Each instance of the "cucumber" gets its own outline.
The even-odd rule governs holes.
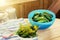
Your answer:
[[[35,20],[34,18],[33,21],[37,22],[36,18]]]
[[[43,20],[47,19],[44,17],[39,17],[35,20],[39,20],[38,21],[42,19]]]
[[[44,17],[46,17],[50,22],[52,20],[52,16],[49,14],[45,12],[43,13]]]
[[[34,15],[34,19],[38,18],[39,16],[40,15],[36,15],[35,17]]]
[[[50,22],[47,20],[41,20],[43,19],[39,20],[38,22],[43,23]]]
[[[38,21],[38,22],[42,23],[46,23],[42,20]]]
[[[38,17],[36,20],[38,21],[42,19],[44,19],[44,17]]]
[[[50,22],[46,20],[41,20],[37,22],[43,23]]]
[[[43,15],[50,21],[53,20],[47,15]]]
[[[41,23],[45,22],[48,22],[52,20],[52,15],[47,13],[48,12],[45,12],[41,13],[35,13],[32,19],[34,20],[32,21],[39,22],[43,22]]]
[[[54,17],[52,15],[47,13],[48,12],[44,12],[42,13],[47,14],[50,18]]]
[[[33,18],[32,16],[33,21],[37,22],[37,20],[36,19],[40,16],[38,14],[34,14]]]
[[[35,13],[33,17],[32,16],[33,21],[37,22],[40,18],[38,18],[42,16],[42,14],[40,13]]]
[[[49,22],[49,20],[48,19],[44,17],[40,17],[40,20],[37,22],[46,23],[44,22]]]
[[[39,15],[41,13],[37,12],[36,11],[35,15]]]

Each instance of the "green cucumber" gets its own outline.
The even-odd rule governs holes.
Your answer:
[[[47,14],[50,18],[54,17],[52,15],[47,13],[48,12],[44,12],[42,13]]]
[[[50,22],[52,19],[51,17],[50,14],[47,13],[43,13],[44,18],[45,16]]]
[[[35,17],[34,15],[34,19],[38,18],[39,16],[40,15],[36,15]]]
[[[46,20],[41,20],[37,22],[44,23],[49,22]]]

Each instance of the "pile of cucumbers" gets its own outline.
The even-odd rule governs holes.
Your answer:
[[[42,12],[44,13],[35,13],[33,17],[32,18],[33,21],[37,22],[44,23],[52,21],[52,17],[54,17],[52,15],[46,12]]]

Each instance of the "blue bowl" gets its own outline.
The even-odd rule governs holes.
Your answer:
[[[28,16],[28,19],[32,25],[36,25],[40,28],[38,29],[42,29],[41,30],[49,28],[54,22],[56,17],[55,15],[56,14],[49,10],[35,10],[31,12],[30,12]],[[36,22],[32,20],[32,18],[37,11],[38,13],[41,12],[39,13],[47,12],[53,16],[52,19],[52,21],[45,23]]]

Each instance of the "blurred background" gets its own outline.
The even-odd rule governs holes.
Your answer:
[[[0,11],[5,11],[12,7],[13,8],[15,8],[15,13],[16,11],[17,18],[23,18],[21,17],[26,18],[27,18],[30,11],[40,9],[48,9],[55,0],[0,0]],[[60,9],[56,14],[57,18],[60,18]],[[12,10],[13,10],[13,9],[12,8]]]

